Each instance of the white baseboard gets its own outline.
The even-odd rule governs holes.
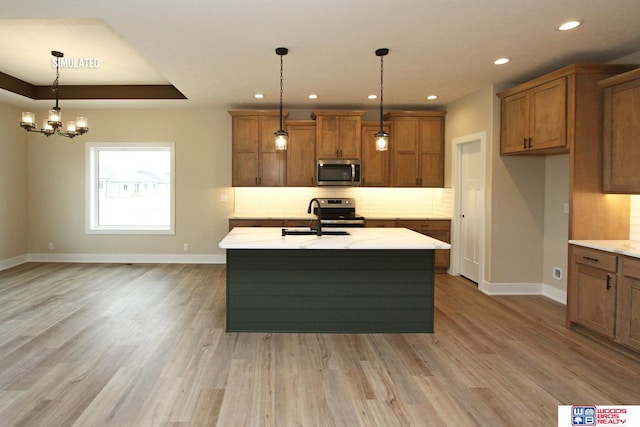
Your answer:
[[[484,281],[479,288],[479,290],[489,295],[542,295],[555,301],[566,305],[566,292],[543,283],[491,283]]]
[[[196,255],[168,254],[72,254],[50,253],[32,253],[0,262],[0,270],[18,265],[27,262],[54,262],[85,263],[174,263],[197,264],[226,264],[226,255],[216,255],[206,254]]]
[[[4,260],[0,260],[0,271],[20,265],[28,261],[28,255],[24,254],[26,255],[22,255],[14,257]]]

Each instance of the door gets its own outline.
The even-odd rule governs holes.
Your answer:
[[[462,144],[461,149],[460,189],[461,193],[460,220],[460,274],[478,284],[479,279],[480,265],[480,239],[482,191],[482,178],[480,140]]]

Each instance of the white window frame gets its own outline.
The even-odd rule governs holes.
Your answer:
[[[86,154],[86,207],[85,234],[162,234],[171,235],[175,234],[175,142],[132,142],[110,143],[87,142],[85,150]],[[152,151],[160,149],[170,151],[170,223],[168,227],[148,226],[98,226],[98,187],[99,183],[98,176],[98,150],[113,150],[122,151],[128,149],[134,151],[147,150]]]

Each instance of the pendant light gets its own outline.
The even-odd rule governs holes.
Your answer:
[[[288,54],[288,48],[280,47],[275,50],[276,54],[280,56],[280,105],[279,109],[280,113],[280,123],[279,130],[274,133],[275,149],[278,150],[287,150],[288,133],[283,130],[283,56]]]
[[[70,138],[73,138],[78,135],[82,135],[88,132],[88,121],[86,117],[77,117],[75,121],[67,121],[66,130],[62,131],[63,125],[61,114],[61,109],[59,106],[59,66],[60,58],[64,57],[64,53],[57,51],[51,51],[56,67],[56,77],[52,85],[52,90],[55,94],[55,106],[49,112],[48,119],[43,120],[43,126],[40,130],[36,128],[35,119],[35,114],[31,112],[23,112],[20,126],[29,132],[37,132],[42,133],[48,137],[54,134]]]
[[[385,48],[380,48],[375,51],[375,54],[380,57],[380,125],[380,130],[374,135],[376,151],[387,151],[389,143],[389,134],[384,131],[383,120],[383,57],[389,53],[389,49]]]

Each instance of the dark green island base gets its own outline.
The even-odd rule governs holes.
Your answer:
[[[227,249],[227,332],[311,332],[358,333],[432,333],[434,329],[434,249],[404,250],[358,250],[322,249],[314,250],[276,249]]]

